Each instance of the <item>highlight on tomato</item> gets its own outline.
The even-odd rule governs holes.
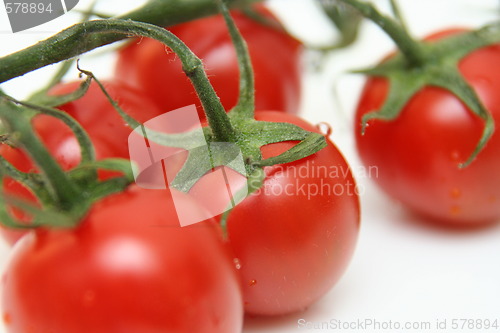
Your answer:
[[[87,132],[91,138],[97,161],[106,158],[129,158],[127,139],[133,128],[123,121],[106,96],[95,82],[91,82],[84,95],[79,98],[58,106],[57,109],[65,112],[79,123]],[[81,161],[81,151],[79,142],[71,129],[59,119],[45,114],[37,114],[31,121],[34,130],[64,171],[70,170],[78,166]],[[104,85],[108,94],[116,101],[126,113],[142,122],[161,114],[159,109],[136,89],[115,81],[104,81]],[[0,155],[22,172],[37,172],[37,168],[26,152],[20,149],[4,144],[0,146]],[[11,178],[5,177],[3,182],[5,192],[35,202],[36,198],[27,188]],[[52,96],[62,96],[76,92],[82,83],[78,81],[56,84],[48,93]],[[14,229],[1,226],[0,233],[10,244],[14,243],[24,234],[25,230]],[[99,174],[100,178],[104,179],[118,175],[119,173],[100,169]],[[28,222],[29,218],[18,210],[13,209],[17,216]]]
[[[58,229],[44,228],[33,230],[18,242],[7,266],[2,281],[2,319],[8,333],[38,332],[97,333],[177,332],[230,333],[242,332],[243,309],[240,281],[229,251],[223,241],[220,229],[214,220],[209,219],[192,226],[181,227],[169,192],[164,190],[145,190],[132,185],[123,192],[109,196],[95,204],[75,228]],[[176,193],[176,203],[192,214],[204,215],[197,203],[182,193]]]
[[[11,333],[31,331],[92,332],[237,332],[241,330],[243,311],[255,315],[281,315],[303,310],[320,298],[339,280],[352,256],[359,230],[360,207],[356,184],[346,160],[328,138],[306,122],[281,110],[256,112],[256,99],[252,64],[241,37],[222,0],[219,5],[232,40],[238,51],[237,61],[241,76],[235,108],[225,109],[212,85],[200,59],[176,36],[163,28],[145,23],[119,19],[94,20],[85,23],[83,31],[99,36],[110,32],[156,39],[172,49],[178,56],[203,106],[208,126],[202,129],[177,133],[157,133],[143,138],[148,148],[151,142],[185,151],[185,159],[169,184],[170,190],[141,189],[132,184],[134,175],[130,161],[122,158],[122,141],[131,128],[145,132],[142,116],[152,120],[157,114],[122,113],[123,100],[112,93],[113,85],[103,85],[91,72],[80,70],[94,81],[121,118],[85,106],[71,105],[62,112],[45,106],[35,106],[1,94],[0,116],[16,149],[21,149],[36,167],[23,172],[6,159],[0,159],[3,177],[11,178],[29,188],[39,200],[39,206],[10,194],[1,196],[0,214],[5,225],[18,228],[33,227],[16,245],[3,282],[3,319]],[[228,191],[227,181],[211,183],[210,171],[228,169],[246,179],[248,197],[214,222],[192,193],[206,185],[216,199],[219,191]],[[33,114],[55,117],[64,122],[76,139],[80,154],[75,166],[63,164],[51,146],[34,128]],[[180,227],[179,211],[193,215],[198,223]],[[9,205],[29,214],[29,226],[22,217],[8,210]],[[206,154],[199,154],[199,135],[212,151]],[[115,155],[96,156],[101,143]],[[241,155],[241,168],[234,166],[235,150]],[[101,177],[102,170],[120,173],[114,177]],[[90,88],[83,97],[71,103],[94,96]],[[97,97],[87,102],[92,106]],[[54,139],[55,147],[62,139]],[[298,169],[307,171],[305,177]]]
[[[253,315],[281,315],[304,310],[323,296],[337,283],[347,268],[355,248],[360,226],[360,214],[359,191],[349,165],[337,148],[330,140],[326,138],[327,146],[314,154],[296,161],[265,167],[265,177],[260,188],[251,194],[231,211],[227,220],[227,235],[229,243],[240,266],[240,272],[243,282],[243,295],[246,312]],[[259,111],[255,115],[257,120],[273,122],[288,122],[314,133],[317,129],[298,117],[277,112]],[[291,148],[295,142],[281,142],[262,146],[263,158],[271,158]]]

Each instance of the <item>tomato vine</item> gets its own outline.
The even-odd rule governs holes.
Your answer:
[[[485,107],[476,93],[466,81],[458,68],[458,64],[462,58],[474,50],[490,45],[500,40],[500,26],[497,22],[474,31],[467,32],[430,43],[419,42],[410,36],[402,22],[381,14],[372,4],[355,0],[339,0],[357,9],[364,16],[371,20],[387,33],[398,46],[400,53],[372,69],[357,71],[372,76],[388,78],[390,85],[390,90],[387,100],[380,110],[375,110],[364,115],[362,120],[361,129],[363,133],[369,120],[373,119],[392,120],[397,118],[406,102],[425,86],[433,86],[440,87],[451,92],[467,105],[474,114],[482,119],[485,125],[482,135],[473,152],[466,160],[458,165],[461,169],[472,163],[491,137],[495,129],[495,124],[490,113]]]

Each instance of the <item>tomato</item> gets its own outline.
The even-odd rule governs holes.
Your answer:
[[[475,115],[456,97],[446,90],[435,87],[426,87],[413,96],[404,107],[399,117],[392,121],[370,120],[364,136],[360,132],[361,117],[368,112],[379,109],[387,97],[389,87],[386,78],[370,78],[363,89],[356,113],[356,135],[357,149],[364,164],[378,167],[378,177],[374,180],[391,196],[430,221],[437,221],[450,225],[472,226],[497,221],[500,216],[500,176],[498,172],[500,168],[500,133],[495,132],[484,149],[470,165],[461,169],[457,166],[465,162],[472,153],[480,138],[484,127],[483,121]],[[500,120],[500,45],[496,44],[476,50],[464,57],[459,64],[459,70],[478,95],[495,120],[498,127]],[[461,30],[455,30],[443,31],[427,38],[433,40],[457,33]]]
[[[237,11],[232,11],[233,17],[248,45],[255,75],[256,109],[270,109],[295,113],[298,109],[300,93],[300,70],[299,65],[301,46],[299,42],[285,33],[275,28],[263,25]],[[116,68],[116,78],[130,84],[137,86],[165,112],[196,103],[201,119],[205,118],[193,87],[182,70],[181,63],[175,54],[167,52],[164,45],[154,40],[144,38],[139,41],[132,42],[120,50]],[[223,18],[219,15],[196,20],[168,28],[171,32],[178,36],[196,55],[202,59],[208,76],[227,111],[237,104],[239,73],[236,55]],[[269,19],[277,21],[264,7],[257,7]]]
[[[94,145],[97,160],[112,157],[123,158],[128,158],[128,137],[132,130],[122,119],[95,82],[92,82],[84,97],[58,107],[77,120],[88,133]],[[81,158],[79,145],[72,131],[62,121],[48,115],[36,115],[32,121],[34,130],[52,155],[64,170],[70,170],[79,164]],[[129,115],[142,122],[159,115],[161,111],[138,91],[123,84],[112,82],[104,82],[107,91]],[[36,167],[26,154],[20,150],[12,148],[3,144],[0,148],[0,154],[21,171],[26,172],[36,171]],[[7,177],[4,181],[4,188],[6,192],[30,200],[36,199],[25,187]],[[54,95],[60,95],[69,93],[77,89],[80,83],[75,81],[55,86],[50,93]],[[14,243],[25,232],[21,230],[8,230],[2,227],[2,233],[10,244]],[[99,171],[100,178],[104,179],[118,175],[115,172]],[[21,212],[17,211],[16,216],[22,219],[26,219]]]
[[[107,197],[95,204],[76,229],[36,229],[17,243],[3,278],[3,320],[9,333],[43,332],[88,333],[167,332],[234,333],[241,332],[243,312],[240,283],[231,256],[221,237],[220,229],[214,220],[207,220],[188,227],[180,227],[170,194],[164,190],[144,190],[132,185],[127,191]],[[201,216],[205,214],[187,195],[175,192],[176,207]]]
[[[128,158],[128,137],[132,130],[120,116],[114,108],[96,83],[92,82],[89,89],[83,97],[79,99],[58,107],[76,119],[86,130],[94,143],[96,150],[97,159],[112,157]],[[123,110],[133,118],[142,123],[163,113],[140,91],[125,84],[112,81],[103,82],[107,91]],[[54,95],[62,95],[76,90],[79,82],[72,82],[54,87],[50,93]],[[73,147],[60,153],[61,158],[71,152],[79,151],[76,143],[64,143]],[[74,136],[68,139],[74,141]],[[79,160],[78,156],[73,158]]]
[[[327,139],[327,147],[308,157],[289,163],[264,168],[266,174],[263,186],[244,200],[232,210],[227,221],[227,232],[229,243],[240,266],[240,271],[243,281],[245,308],[247,313],[257,315],[279,315],[303,310],[326,293],[339,279],[345,270],[353,253],[359,230],[360,212],[358,190],[349,165],[335,146]],[[293,123],[309,131],[317,131],[317,129],[297,117],[282,112],[256,112],[256,120]],[[291,148],[297,142],[282,142],[262,146],[263,158],[275,156]]]
[[[80,152],[78,144],[71,131],[62,121],[46,115],[37,115],[32,122],[35,130],[49,150],[59,163],[64,170],[68,170],[77,165],[80,159]],[[0,146],[0,154],[8,161],[22,172],[36,172],[37,169],[32,161],[22,150],[5,145]],[[25,187],[16,181],[8,177],[4,177],[3,188],[6,193],[21,198],[37,203],[37,198]],[[13,244],[27,232],[23,229],[11,229],[2,225],[0,228],[1,234],[9,244]],[[18,219],[27,223],[30,221],[30,217],[22,211],[13,207],[9,207],[12,213]]]
[[[128,158],[128,137],[132,130],[122,119],[103,93],[94,81],[82,98],[57,107],[71,116],[87,131],[94,145],[97,159],[114,157],[119,158]],[[32,122],[34,130],[50,152],[64,170],[69,170],[77,166],[80,161],[80,148],[76,139],[69,127],[60,120],[53,117],[41,114],[34,117]],[[161,114],[161,111],[157,108],[137,90],[122,84],[111,82],[103,83],[111,97],[116,100],[122,109],[138,121],[144,122]],[[35,170],[33,164],[25,154],[19,150],[4,145],[0,146],[0,153],[20,170],[26,172]],[[50,93],[54,95],[62,95],[75,91],[80,83],[75,81],[59,85],[53,88]]]

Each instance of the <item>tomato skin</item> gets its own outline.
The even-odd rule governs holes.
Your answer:
[[[94,145],[97,160],[114,157],[119,158],[129,158],[128,147],[128,137],[132,130],[122,119],[95,82],[92,82],[86,94],[81,98],[57,107],[77,120],[88,133]],[[41,114],[34,117],[32,121],[34,130],[63,170],[69,170],[77,166],[81,160],[79,143],[70,128],[60,120],[50,116]],[[160,110],[137,90],[120,83],[104,81],[104,86],[112,98],[117,101],[123,110],[139,121],[143,122],[161,114]],[[37,172],[37,168],[31,160],[22,150],[3,145],[0,148],[0,154],[18,169],[24,172]],[[8,193],[26,199],[36,201],[34,195],[24,187],[7,177],[4,181],[4,190]],[[57,85],[49,92],[53,95],[64,95],[77,90],[81,82],[73,81],[71,82]],[[8,229],[1,226],[0,231],[9,244],[14,244],[26,231]],[[115,172],[99,170],[99,178],[103,180],[120,174]],[[17,211],[16,216],[24,220],[22,212]]]
[[[122,119],[95,82],[92,82],[86,94],[81,98],[57,107],[74,118],[88,133],[94,145],[97,160],[107,158],[129,158],[128,147],[128,137],[132,130]],[[60,120],[50,116],[41,114],[34,117],[32,121],[34,130],[52,155],[64,170],[69,170],[80,164],[80,149],[77,141],[70,128]],[[125,112],[140,122],[144,122],[161,114],[161,111],[137,90],[122,84],[109,81],[103,83],[110,96],[116,101]],[[17,168],[24,172],[34,171],[35,167],[28,157],[20,150],[3,145],[0,148],[0,153]],[[56,86],[49,92],[53,95],[62,95],[75,91],[81,82],[74,81]],[[102,178],[108,178],[104,174]]]
[[[42,141],[64,170],[68,170],[77,165],[80,159],[80,154],[78,145],[72,134],[71,130],[61,121],[52,117],[45,115],[38,115],[32,121],[35,131],[40,137]],[[14,148],[7,145],[0,145],[0,155],[22,172],[36,172],[37,170],[31,159],[20,149]],[[8,194],[30,201],[34,203],[38,203],[37,198],[25,187],[18,182],[6,176],[3,181],[3,190]],[[0,233],[7,243],[12,245],[16,242],[26,233],[26,229],[18,229],[10,228],[0,225]],[[9,208],[14,217],[24,222],[29,223],[30,217],[22,211],[13,207]],[[73,142],[77,150],[71,148]]]
[[[360,214],[359,199],[354,189],[355,183],[347,163],[336,147],[328,139],[328,146],[319,152],[301,160],[285,164],[265,168],[266,176],[263,187],[234,208],[230,214],[227,223],[227,229],[229,242],[241,266],[240,271],[242,277],[246,313],[257,315],[280,315],[303,310],[326,293],[339,279],[351,259],[358,235]],[[256,119],[277,122],[290,122],[312,132],[318,130],[295,116],[277,112],[256,112]],[[292,147],[294,143],[284,142],[267,145],[262,148],[264,158],[274,156]],[[330,171],[346,172],[346,177],[317,176],[326,169]],[[315,194],[313,188],[322,189],[323,193]],[[339,195],[333,195],[334,187]]]
[[[3,317],[8,333],[45,332],[86,333],[169,332],[236,333],[241,331],[243,313],[240,283],[227,247],[222,240],[220,230],[214,220],[209,220],[187,227],[180,227],[168,190],[146,190],[133,186],[125,192],[110,196],[95,205],[77,228],[55,230],[39,229],[32,232],[17,243],[3,279]],[[180,196],[180,205],[185,209],[197,210],[198,206],[186,196]]]
[[[247,43],[253,66],[255,78],[256,110],[267,109],[296,113],[299,105],[300,91],[300,64],[301,44],[285,33],[258,23],[237,11],[232,11],[233,17]],[[182,69],[181,63],[173,52],[167,53],[164,45],[154,40],[144,38],[139,41],[130,44],[120,50],[116,68],[116,79],[138,87],[165,112],[196,103],[201,119],[205,118],[200,103],[192,86]],[[208,76],[226,110],[230,110],[237,103],[239,74],[236,55],[223,18],[219,15],[196,20],[169,28],[171,32],[178,36],[196,55],[202,59]],[[263,14],[271,19],[276,20],[264,7],[257,7]]]
[[[132,128],[125,122],[114,108],[96,83],[92,82],[87,92],[82,98],[58,107],[76,119],[88,133],[96,149],[96,158],[99,159],[112,157],[129,158],[128,147],[128,136],[132,132]],[[138,90],[123,83],[112,81],[104,81],[103,84],[109,94],[120,106],[127,114],[141,123],[153,118],[163,113],[161,110]],[[74,91],[78,88],[79,82],[74,81],[54,87],[50,92],[52,95],[62,95]]]
[[[361,118],[365,113],[381,108],[388,91],[388,81],[382,78],[369,78],[364,88],[357,109],[355,120],[357,149],[364,164],[378,167],[378,178],[374,179],[388,194],[428,220],[454,226],[473,226],[497,221],[500,216],[500,177],[498,173],[500,166],[500,135],[496,131],[484,149],[468,167],[459,170],[458,164],[466,161],[473,151],[482,133],[485,124],[451,93],[440,88],[426,87],[417,93],[405,106],[398,118],[392,121],[370,120],[364,136],[360,133]],[[491,113],[496,123],[500,124],[500,97],[497,92],[500,87],[500,45],[492,45],[475,51],[463,58],[459,65],[459,70],[477,93],[485,106]],[[431,35],[427,40],[434,40],[460,32],[460,29],[451,29]]]

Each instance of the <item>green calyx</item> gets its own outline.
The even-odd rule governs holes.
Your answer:
[[[227,142],[235,145],[220,145],[219,141],[210,135],[204,135],[208,143],[209,154],[199,154],[189,151],[188,159],[177,176],[172,183],[172,186],[186,192],[204,175],[215,168],[221,166],[228,167],[245,176],[250,180],[255,179],[261,179],[257,183],[261,184],[263,167],[295,161],[315,153],[326,146],[326,140],[322,135],[306,131],[299,127],[292,124],[258,121],[254,120],[255,103],[254,86],[254,77],[247,46],[230,15],[223,0],[218,0],[219,7],[225,20],[238,57],[238,63],[240,71],[239,97],[237,105],[228,113],[229,122],[234,134],[233,140]],[[261,147],[265,145],[285,141],[300,141],[289,150],[277,156],[267,159],[262,159]],[[249,181],[248,193],[252,193],[256,188],[254,181]],[[233,162],[240,153],[244,162],[244,166]],[[204,109],[208,116],[210,110]]]
[[[293,124],[259,121],[251,119],[233,119],[232,124],[238,134],[236,140],[233,145],[216,141],[209,135],[204,136],[208,145],[198,149],[189,149],[188,143],[184,147],[188,152],[188,157],[182,168],[170,186],[187,193],[197,181],[207,173],[218,167],[228,167],[248,178],[254,177],[265,166],[287,163],[301,159],[317,152],[326,146],[325,138],[321,134],[309,132]],[[277,156],[266,159],[262,159],[261,147],[265,145],[285,141],[296,141],[300,142],[289,150]],[[235,162],[240,153],[244,162],[244,166]],[[198,153],[202,149],[208,149],[209,155]],[[193,137],[197,132],[192,132]],[[187,142],[192,142],[188,138]]]
[[[210,126],[186,133],[172,134],[160,133],[147,128],[127,115],[111,98],[96,78],[89,72],[83,71],[83,73],[94,78],[123,119],[142,136],[147,133],[148,140],[167,146],[185,149],[189,156],[170,186],[187,193],[200,178],[215,168],[224,166],[232,169],[248,178],[253,178],[265,166],[286,163],[301,159],[317,152],[326,146],[326,141],[323,135],[309,132],[293,124],[258,121],[254,119],[254,107],[255,101],[253,72],[246,44],[233,21],[223,1],[217,1],[226,22],[237,53],[240,72],[240,84],[238,104],[227,115],[202,69],[200,60],[179,40],[169,32],[154,26],[136,22],[123,22],[119,20],[108,20],[108,28],[116,31],[126,26],[129,32],[159,40],[174,50],[183,64],[183,68],[194,87],[201,101]],[[298,141],[299,143],[284,153],[268,159],[262,159],[261,146],[284,141]],[[235,163],[235,159],[240,153],[245,165]]]
[[[105,36],[113,36],[117,39],[135,36],[149,37],[162,42],[177,54],[202,103],[209,126],[188,133],[170,134],[152,131],[125,113],[106,91],[104,87],[91,72],[79,70],[88,77],[76,91],[67,95],[54,97],[46,95],[51,86],[46,87],[32,96],[28,101],[22,102],[0,92],[1,143],[8,144],[25,152],[33,162],[39,172],[21,172],[0,155],[0,180],[11,178],[28,188],[39,199],[37,204],[19,198],[2,190],[0,194],[0,222],[10,227],[31,228],[42,226],[59,227],[75,227],[95,201],[113,193],[124,190],[134,179],[130,161],[122,159],[108,159],[96,161],[92,141],[80,124],[67,114],[54,108],[81,97],[86,93],[91,80],[95,80],[122,118],[141,135],[148,134],[148,139],[167,146],[183,148],[189,153],[187,161],[170,185],[185,192],[189,191],[196,182],[208,172],[219,166],[230,167],[248,178],[248,194],[260,186],[264,178],[263,167],[275,164],[291,162],[313,154],[327,145],[323,135],[306,131],[295,125],[284,123],[261,122],[254,119],[254,89],[253,74],[246,46],[228,12],[223,2],[219,0],[218,4],[225,18],[239,56],[240,80],[239,102],[231,112],[226,113],[204,71],[202,61],[180,40],[164,28],[141,22],[119,19],[109,19],[84,22],[73,26],[41,43],[44,47],[60,40],[70,44],[81,38],[91,40]],[[60,119],[71,129],[81,148],[81,162],[75,169],[64,171],[33,130],[31,120],[38,114],[44,114]],[[263,160],[260,149],[264,145],[283,141],[298,141],[297,145],[280,155]],[[11,61],[17,61],[25,56],[29,58],[37,53],[37,47],[32,47],[7,57]],[[121,172],[121,176],[102,181],[97,178],[97,170],[109,170]],[[15,207],[29,215],[29,222],[17,219],[10,207]],[[66,63],[52,81],[57,84],[68,67]],[[208,147],[209,154],[198,154],[200,142]],[[0,81],[12,78],[20,74],[8,73]],[[234,164],[235,156],[241,156],[244,163]],[[0,63],[5,63],[5,57]]]
[[[463,102],[474,114],[482,119],[485,124],[482,135],[473,152],[464,163],[459,164],[460,169],[472,163],[491,137],[495,128],[495,123],[490,113],[485,107],[476,93],[459,71],[459,62],[467,55],[473,51],[500,41],[500,24],[496,23],[474,31],[469,31],[457,34],[433,42],[417,42],[407,32],[394,1],[392,2],[393,10],[397,15],[398,21],[380,14],[372,4],[361,2],[357,0],[339,0],[352,6],[381,27],[394,41],[401,52],[377,66],[366,70],[355,71],[371,76],[384,77],[389,81],[389,91],[385,102],[381,109],[366,113],[362,119],[362,133],[366,130],[367,122],[373,119],[390,121],[398,117],[400,113],[409,100],[419,91],[427,86],[439,87],[450,92]]]
[[[6,177],[10,178],[26,187],[38,200],[38,204],[17,197],[4,191],[0,191],[0,222],[9,227],[20,228],[33,228],[42,226],[61,227],[75,227],[94,202],[105,196],[122,190],[133,181],[133,177],[129,161],[121,159],[112,159],[96,161],[92,143],[85,130],[69,115],[59,110],[51,108],[81,97],[88,88],[88,81],[84,81],[79,89],[73,93],[55,98],[48,98],[45,106],[19,101],[5,94],[0,94],[0,117],[3,127],[3,136],[7,138],[10,145],[26,153],[40,172],[21,172],[2,156],[0,156],[0,182]],[[81,148],[81,162],[76,168],[70,171],[64,171],[51,155],[38,136],[33,130],[31,121],[37,114],[45,114],[63,121],[73,132]],[[123,176],[100,182],[97,178],[97,169],[107,169],[121,172]],[[29,223],[20,221],[13,214],[9,206],[18,208],[30,217]]]
[[[69,30],[42,41],[30,47],[0,58],[0,83],[4,82],[42,67],[75,57],[105,45],[127,38],[127,34],[117,33],[111,31],[98,34],[88,33],[84,30],[79,30],[80,26],[75,26],[75,30]],[[141,22],[145,22],[161,26],[170,26],[217,13],[217,7],[213,0],[194,0],[184,1],[148,0],[143,6],[133,11],[120,16],[120,19]],[[232,0],[227,3],[232,7],[243,7],[262,0]]]

